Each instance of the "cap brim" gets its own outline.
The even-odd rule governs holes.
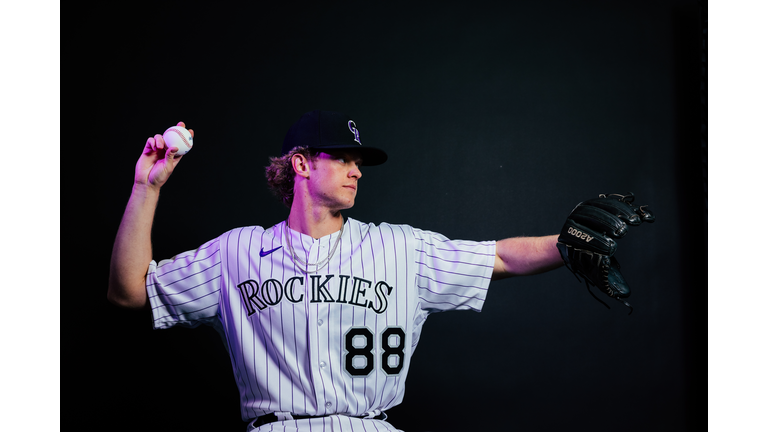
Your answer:
[[[315,147],[311,147],[317,151],[330,150],[337,150],[341,149],[359,152],[362,159],[361,166],[371,166],[380,165],[386,162],[389,156],[384,151],[377,148],[345,145],[329,145],[331,146]]]

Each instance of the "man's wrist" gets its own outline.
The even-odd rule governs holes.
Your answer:
[[[160,188],[148,184],[142,183],[134,183],[132,191],[132,199],[137,199],[142,202],[151,201],[156,202],[159,196]]]

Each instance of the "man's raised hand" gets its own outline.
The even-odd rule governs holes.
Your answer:
[[[142,154],[136,165],[135,174],[135,183],[139,185],[144,185],[159,189],[167,180],[183,156],[177,155],[178,147],[169,147],[165,142],[161,134],[157,134],[152,137],[148,138]],[[184,122],[179,122],[176,126],[186,127]],[[193,130],[189,129],[189,132],[194,136]]]

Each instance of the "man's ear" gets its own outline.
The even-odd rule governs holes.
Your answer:
[[[296,174],[305,178],[309,178],[309,174],[310,170],[309,160],[302,154],[294,154],[291,159],[292,166]]]

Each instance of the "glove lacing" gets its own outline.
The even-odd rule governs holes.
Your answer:
[[[606,308],[611,309],[610,306],[595,295],[590,288],[590,283],[588,279],[584,278],[584,282],[586,286],[587,290],[594,299],[603,304]],[[573,271],[571,267],[568,262],[564,262],[565,267],[572,273],[581,284],[582,280],[578,276],[577,272]],[[633,307],[625,300],[620,297],[614,297],[616,300],[621,302],[630,309],[629,316],[633,311]]]

